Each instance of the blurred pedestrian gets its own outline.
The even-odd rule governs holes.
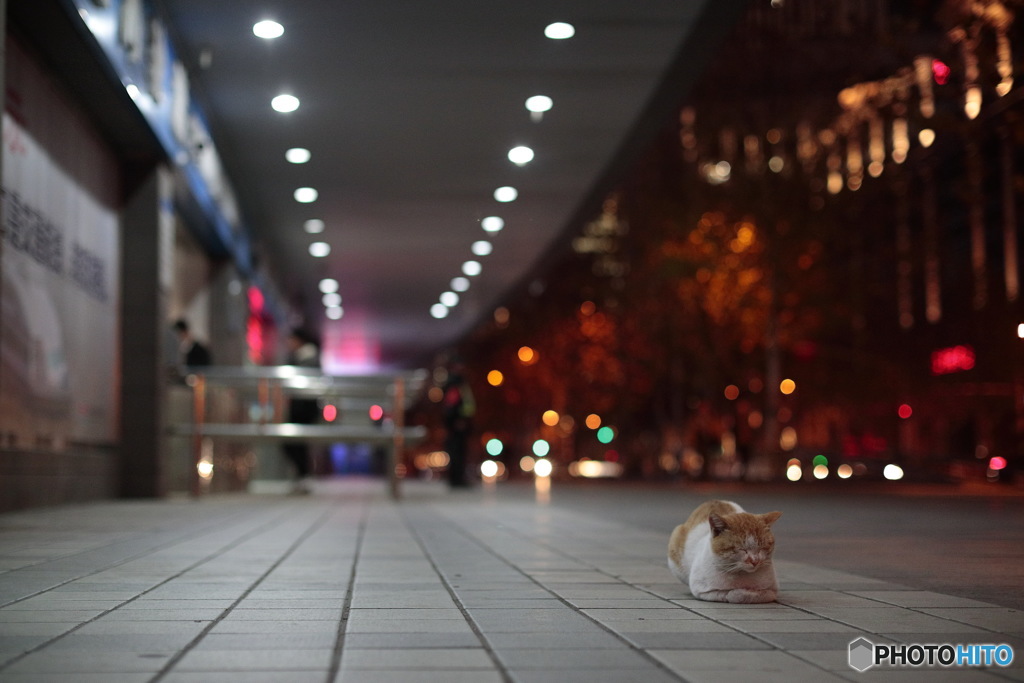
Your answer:
[[[182,367],[198,367],[211,365],[212,359],[210,352],[205,346],[193,338],[188,322],[184,319],[179,319],[174,323],[173,327],[179,338],[179,362]]]
[[[287,340],[288,351],[286,364],[301,367],[320,368],[320,348],[312,334],[302,329],[295,329],[290,334]],[[293,467],[295,479],[293,489],[294,493],[307,493],[311,491],[309,482],[311,473],[310,450],[307,442],[285,442],[283,449],[284,455]],[[289,400],[288,413],[288,422],[295,424],[313,424],[318,421],[320,414],[319,401],[315,398],[294,396]]]
[[[449,457],[448,475],[450,488],[463,488],[468,486],[467,473],[467,440],[472,428],[472,419],[475,414],[475,402],[470,388],[465,378],[465,366],[460,360],[456,359],[451,362],[447,380],[443,387],[443,420],[446,431],[445,448]]]

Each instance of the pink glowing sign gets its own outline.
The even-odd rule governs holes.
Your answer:
[[[975,367],[975,353],[973,347],[966,345],[959,345],[952,347],[937,350],[931,353],[931,370],[933,375],[941,375],[970,370]]]

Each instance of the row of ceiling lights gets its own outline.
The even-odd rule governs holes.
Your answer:
[[[472,259],[462,264],[462,275],[452,279],[449,290],[445,291],[431,308],[431,315],[438,319],[446,317],[451,309],[458,305],[461,295],[470,289],[470,278],[480,275],[482,268],[480,261]],[[326,317],[338,321],[344,314],[338,280],[325,277],[319,284]],[[535,123],[539,122],[545,112],[553,108],[552,98],[542,95],[536,95],[527,99],[525,105]],[[283,36],[284,26],[272,20],[261,20],[253,26],[253,34],[267,41]],[[286,114],[296,111],[300,105],[299,99],[291,93],[282,93],[272,98],[271,107],[277,112]],[[573,25],[556,21],[545,28],[545,36],[554,40],[570,39],[575,33]],[[508,152],[509,161],[521,167],[534,159],[534,151],[527,146],[516,146]],[[313,154],[306,148],[291,148],[286,151],[285,158],[289,163],[302,164],[309,162]],[[295,189],[294,198],[298,203],[308,204],[318,200],[318,191],[310,186]],[[499,232],[504,226],[504,220],[498,216],[489,216],[481,220],[481,228],[490,235]],[[495,189],[494,200],[503,203],[515,201],[519,192],[509,185]],[[493,244],[486,239],[475,241],[471,246],[472,255],[479,258],[492,254]],[[317,259],[330,255],[331,245],[324,241],[314,241],[309,246],[309,253]],[[326,226],[322,219],[309,219],[304,224],[305,231],[311,235],[321,234]]]
[[[331,278],[325,278],[318,282],[326,317],[332,320],[339,320],[343,315],[342,300],[338,280]],[[271,40],[281,37],[284,33],[284,27],[276,21],[263,20],[256,23],[252,29],[255,36],[267,40]],[[296,111],[300,105],[299,99],[291,93],[282,93],[271,99],[271,108],[280,113],[287,114]],[[296,147],[288,149],[285,153],[285,161],[294,164],[305,164],[311,160],[312,154],[308,149]],[[313,204],[318,198],[318,191],[311,187],[300,187],[295,190],[293,196],[299,204]],[[310,243],[308,252],[315,258],[324,258],[330,254],[331,246],[327,241],[318,240]],[[307,234],[318,235],[325,230],[324,220],[314,218],[306,220],[303,227]]]
[[[441,294],[438,302],[431,306],[430,313],[434,318],[441,319],[448,316],[452,308],[458,305],[462,294],[469,290],[471,283],[470,278],[480,275],[482,271],[482,265],[478,259],[474,258],[462,263],[462,274],[452,279],[450,283],[450,288]],[[539,122],[545,113],[553,107],[553,100],[545,95],[534,95],[525,100],[525,106],[534,122]],[[556,21],[545,28],[545,36],[554,40],[570,39],[576,32],[571,24]],[[518,166],[524,166],[534,159],[535,153],[530,147],[521,145],[510,149],[507,156],[510,161]],[[500,216],[493,215],[481,219],[481,227],[489,235],[495,234],[503,229],[505,222]],[[518,198],[518,190],[511,186],[503,186],[496,189],[493,194],[494,199],[500,203],[510,203]],[[473,257],[483,257],[492,253],[494,245],[487,239],[475,241],[471,246]]]

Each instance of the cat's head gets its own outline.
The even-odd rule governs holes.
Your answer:
[[[778,511],[761,514],[753,514],[744,512],[722,515],[711,513],[708,520],[711,530],[711,546],[720,568],[727,572],[754,572],[770,561],[774,548],[774,537],[770,527],[783,514]]]

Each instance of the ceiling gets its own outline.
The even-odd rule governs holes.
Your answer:
[[[628,3],[601,3],[588,0],[428,0],[397,2],[378,0],[262,0],[256,3],[165,0],[160,2],[190,75],[255,245],[256,257],[308,325],[322,331],[326,369],[338,371],[414,365],[459,338],[490,312],[512,288],[529,278],[570,231],[599,209],[601,198],[631,155],[659,128],[671,122],[676,107],[746,0],[644,0]],[[430,312],[471,258],[483,267],[446,317],[437,319]],[[326,320],[317,283],[326,277],[338,279],[344,314],[339,321]],[[271,41],[255,37],[252,24],[267,17],[281,23],[285,34]],[[527,97],[540,94],[550,96],[554,106],[538,120],[523,106]],[[567,40],[545,38],[545,26],[554,21],[570,22],[577,32]],[[282,92],[299,97],[299,109],[282,115],[271,108],[271,99]],[[506,153],[519,144],[533,148],[535,159],[522,167],[510,162]],[[308,164],[288,164],[284,153],[291,147],[307,148],[312,155]],[[519,190],[516,201],[502,204],[493,198],[496,187],[509,185]],[[299,186],[317,189],[317,201],[299,204],[292,195]],[[501,216],[505,228],[491,235],[481,228],[482,218]],[[312,241],[328,242],[331,254],[315,259],[308,251]],[[482,239],[493,243],[490,255],[473,256],[472,245]],[[308,219],[322,219],[325,231],[313,236],[303,228]]]

